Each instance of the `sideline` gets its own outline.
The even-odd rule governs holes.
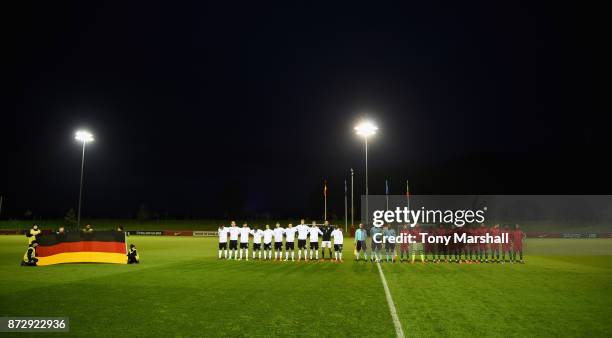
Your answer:
[[[381,268],[380,263],[376,263],[383,286],[385,292],[386,298],[392,318],[396,333],[398,338],[405,338],[404,333],[401,324],[397,315],[397,312],[389,290],[386,279]]]

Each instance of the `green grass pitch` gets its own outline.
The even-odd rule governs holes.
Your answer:
[[[396,336],[377,267],[373,263],[353,262],[352,243],[347,243],[344,250],[345,262],[341,264],[326,262],[299,262],[218,261],[216,239],[183,237],[131,237],[130,241],[138,245],[142,261],[141,265],[72,264],[33,268],[18,266],[25,249],[25,238],[21,236],[2,236],[0,242],[0,316],[66,316],[70,318],[71,336],[291,336]],[[381,264],[406,336],[591,336],[611,336],[612,325],[612,239],[545,239],[527,241],[525,249],[538,255],[526,255],[526,265],[474,264]]]

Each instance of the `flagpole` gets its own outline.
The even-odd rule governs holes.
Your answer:
[[[324,215],[324,221],[327,221],[327,188],[326,181],[324,181]]]
[[[406,197],[407,207],[408,211],[410,211],[409,198],[409,187],[408,180],[406,180]]]
[[[385,186],[386,200],[386,209],[388,212],[389,208],[389,194],[388,181],[386,178],[385,182]]]
[[[406,196],[407,208],[409,212],[409,189],[408,180],[406,180]],[[400,231],[399,227],[399,223],[398,226],[398,232]]]
[[[345,233],[347,233],[348,229],[348,206],[347,187],[347,182],[345,178],[344,183],[345,190],[344,188],[345,196],[344,202],[345,206]]]
[[[408,180],[406,180],[406,193],[407,207],[408,211],[410,209],[409,206],[409,187]]]

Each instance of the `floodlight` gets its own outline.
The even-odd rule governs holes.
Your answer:
[[[376,125],[369,121],[361,121],[354,129],[358,135],[365,137],[368,137],[374,135],[378,129]]]
[[[77,131],[75,135],[75,139],[77,140],[85,143],[94,141],[93,135],[89,132],[84,130],[79,130],[81,131]]]

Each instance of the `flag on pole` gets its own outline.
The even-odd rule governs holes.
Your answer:
[[[326,180],[324,180],[324,187],[323,191],[324,197],[327,197],[327,187]]]
[[[325,179],[324,181],[324,187],[323,191],[324,197],[324,220],[327,221],[327,184]]]

